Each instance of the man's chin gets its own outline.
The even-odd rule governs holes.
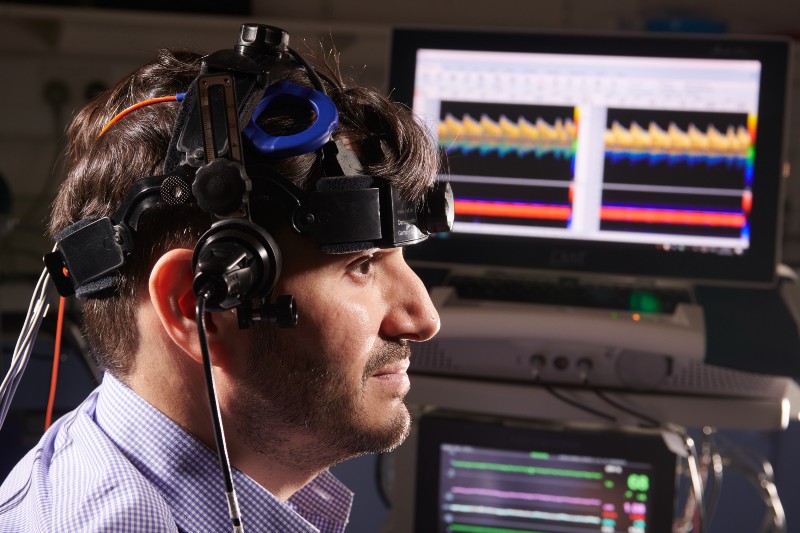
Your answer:
[[[390,429],[386,434],[391,437],[391,441],[385,449],[381,450],[383,452],[391,451],[403,443],[409,434],[411,425],[411,417],[408,408],[402,400],[398,400],[397,412]]]
[[[401,399],[395,399],[390,410],[384,414],[376,410],[370,412],[369,419],[363,419],[357,428],[353,428],[354,432],[360,434],[362,446],[361,453],[380,453],[392,451],[405,441],[410,431],[411,419],[409,411]]]

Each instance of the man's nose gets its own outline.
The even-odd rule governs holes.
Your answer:
[[[431,300],[427,289],[419,277],[401,256],[398,266],[395,270],[388,300],[389,308],[383,324],[383,333],[389,338],[420,342],[425,341],[433,337],[440,330],[440,320],[439,315]]]

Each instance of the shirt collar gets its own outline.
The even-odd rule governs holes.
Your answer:
[[[188,531],[223,531],[231,528],[221,471],[217,454],[110,374],[106,373],[100,388],[95,416],[97,423],[127,458],[160,492],[170,507],[179,528]],[[255,531],[268,531],[272,530],[304,532],[341,531],[347,523],[354,495],[327,470],[283,503],[245,474],[233,468],[233,478],[244,526]]]

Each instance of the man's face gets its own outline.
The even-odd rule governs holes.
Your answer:
[[[239,421],[238,430],[252,448],[265,453],[276,454],[292,439],[295,447],[299,441],[308,445],[295,459],[330,464],[364,453],[390,450],[401,443],[408,433],[410,417],[403,400],[409,389],[407,370],[410,354],[409,341],[425,341],[439,330],[439,318],[425,288],[405,262],[401,249],[376,250],[344,255],[324,255],[307,239],[291,236],[289,246],[284,246],[284,268],[275,294],[293,294],[298,304],[299,320],[297,328],[282,330],[261,325],[255,327],[251,359],[235,410]]]

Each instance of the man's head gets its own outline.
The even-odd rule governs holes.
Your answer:
[[[139,68],[81,110],[69,128],[66,163],[67,177],[54,204],[49,230],[53,237],[76,221],[113,215],[135,180],[162,172],[168,144],[175,125],[179,103],[165,103],[141,108],[117,123],[98,139],[97,134],[114,115],[126,107],[149,98],[184,92],[199,72],[201,56],[195,53],[162,51],[155,60]],[[318,67],[326,73],[326,90],[339,111],[340,124],[334,135],[359,151],[364,142],[380,138],[382,149],[360,154],[365,174],[388,179],[406,198],[419,199],[434,179],[439,158],[408,111],[372,90],[357,86],[347,87],[327,64]],[[131,324],[137,297],[146,286],[150,270],[162,252],[177,246],[193,247],[214,219],[193,205],[175,208],[152,208],[144,212],[139,222],[134,252],[123,268],[115,291],[90,299],[86,304],[85,319],[90,341],[104,367],[121,376],[130,370],[129,353],[137,347],[135,333],[113,326],[115,322]],[[269,167],[302,188],[310,189],[321,176],[317,154],[313,152],[283,159],[265,158]],[[313,119],[307,109],[277,104],[259,120],[264,129],[276,135],[287,135],[306,128]],[[272,206],[262,206],[253,213],[258,222],[266,225],[285,222],[285,215]],[[299,68],[284,77],[297,84],[310,85],[307,74]]]
[[[274,293],[295,295],[302,314],[296,330],[280,331],[261,324],[231,340],[232,351],[241,354],[241,360],[230,367],[242,377],[233,409],[239,413],[238,431],[258,449],[271,452],[281,428],[306,427],[321,449],[331,448],[330,460],[396,445],[408,429],[408,413],[401,401],[407,390],[408,341],[426,340],[438,330],[438,317],[421,284],[402,259],[402,249],[372,249],[353,254],[326,255],[309,239],[293,233],[278,208],[255,203],[253,217],[275,236],[283,252],[284,269]],[[137,178],[161,173],[178,112],[178,103],[156,104],[135,111],[97,138],[102,127],[119,111],[142,100],[184,92],[199,72],[201,57],[193,52],[163,52],[82,109],[68,131],[67,178],[56,200],[49,230],[53,236],[78,220],[112,215]],[[138,310],[152,295],[154,268],[176,249],[192,249],[214,219],[193,204],[178,207],[147,209],[139,220],[133,253],[120,273],[116,289],[84,303],[84,326],[99,364],[123,379],[137,370],[135,354],[147,333],[136,327]],[[420,125],[405,108],[366,88],[345,86],[333,70],[323,65],[326,91],[339,111],[339,126],[333,135],[359,154],[364,174],[388,180],[406,199],[418,200],[432,184],[438,169],[438,153]],[[319,157],[313,152],[286,158],[260,161],[306,191],[321,177]],[[287,135],[303,129],[315,118],[305,110],[276,106],[258,124],[272,135]],[[300,69],[286,76],[294,83],[310,86],[306,73]],[[364,148],[378,138],[380,150]],[[156,286],[168,287],[172,281],[163,278]],[[250,175],[255,182],[263,176]]]

